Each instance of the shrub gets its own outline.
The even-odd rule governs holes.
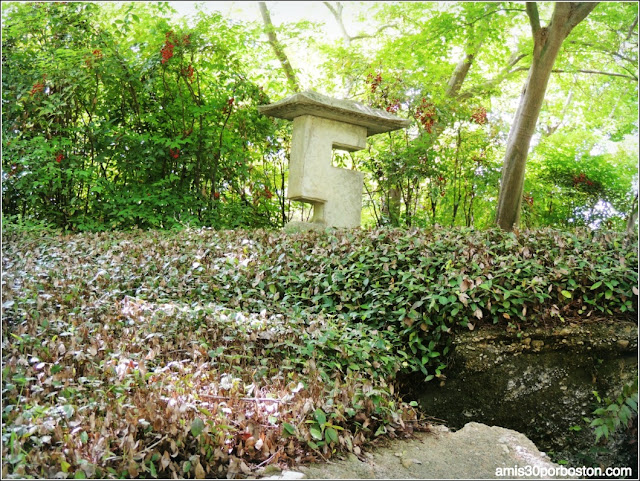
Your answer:
[[[637,250],[623,247],[624,238],[619,234],[544,231],[509,234],[499,230],[384,230],[286,234],[270,231],[216,231],[209,229],[61,235],[43,231],[13,229],[3,238],[3,475],[50,477],[72,475],[85,477],[192,476],[251,473],[268,463],[309,461],[345,450],[358,454],[361,446],[383,434],[395,436],[425,427],[414,408],[399,397],[397,373],[419,373],[427,379],[443,376],[452,334],[484,324],[500,324],[507,329],[606,318],[634,318],[637,311]]]

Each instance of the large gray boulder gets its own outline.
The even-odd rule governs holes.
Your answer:
[[[310,479],[486,479],[491,478],[514,479],[550,479],[559,477],[561,466],[553,463],[525,436],[513,430],[471,422],[465,425],[463,429],[453,432],[442,426],[436,426],[431,433],[417,433],[414,439],[392,441],[387,447],[377,448],[362,460],[351,454],[347,459],[315,464],[271,476],[264,479],[300,479],[304,477]]]

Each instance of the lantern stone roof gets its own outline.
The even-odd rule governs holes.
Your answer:
[[[322,95],[312,91],[304,91],[268,105],[258,106],[259,112],[265,115],[290,120],[305,115],[309,115],[365,127],[367,131],[367,136],[387,132],[404,128],[410,126],[410,121],[393,115],[386,111],[369,107],[357,102],[349,100],[336,99]]]

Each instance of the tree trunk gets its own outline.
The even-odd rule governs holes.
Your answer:
[[[400,190],[396,187],[391,187],[388,193],[388,201],[385,207],[385,213],[388,217],[392,226],[399,226],[400,211],[401,209],[401,195]]]
[[[638,232],[636,226],[638,218],[638,195],[637,193],[632,204],[632,208],[627,218],[626,231],[626,238],[625,245],[629,244],[633,236],[634,232]]]
[[[564,40],[575,26],[583,20],[597,4],[581,2],[556,3],[550,23],[545,27],[540,27],[538,12],[535,2],[527,2],[526,6],[530,21],[534,40],[533,60],[526,83],[521,95],[520,102],[508,139],[504,161],[496,217],[497,224],[502,228],[510,231],[519,224],[526,162],[530,144],[536,125],[545,94],[549,78],[556,58]]]
[[[457,97],[471,67],[475,58],[479,51],[481,46],[484,41],[484,36],[474,43],[468,42],[468,48],[471,50],[465,56],[456,66],[448,82],[448,87],[446,92],[446,96],[453,98]]]
[[[275,33],[275,29],[272,23],[270,15],[265,2],[258,2],[268,40],[276,56],[281,64],[291,89],[296,92],[300,91],[299,83],[282,45],[278,40]]]

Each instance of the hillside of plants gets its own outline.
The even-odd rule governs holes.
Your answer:
[[[219,477],[264,474],[266,467],[329,459],[337,453],[361,453],[370,443],[428,429],[428,419],[400,395],[403,376],[425,382],[444,378],[451,341],[456,332],[492,325],[525,332],[527,328],[637,318],[638,255],[621,234],[565,233],[549,230],[508,233],[498,229],[480,231],[463,228],[452,230],[384,230],[290,234],[261,230],[217,231],[213,229],[60,235],[35,233],[6,236],[3,248],[3,477]]]
[[[103,231],[132,228],[213,227],[281,227],[292,219],[309,219],[310,208],[285,198],[292,122],[260,116],[256,108],[305,89],[374,106],[412,121],[410,128],[369,138],[367,149],[350,154],[336,151],[334,164],[365,172],[363,226],[463,226],[485,228],[494,224],[501,172],[509,133],[532,59],[533,44],[524,4],[511,2],[438,4],[426,2],[318,3],[307,6],[328,17],[279,20],[291,9],[278,3],[265,5],[270,24],[263,24],[257,3],[244,6],[256,17],[252,22],[204,8],[191,17],[180,16],[168,3],[13,3],[2,6],[2,214],[5,225],[44,226],[74,231]],[[638,111],[637,5],[631,2],[602,2],[581,22],[564,42],[551,75],[530,152],[521,198],[521,226],[568,228],[586,226],[622,229],[637,203]],[[550,18],[553,3],[539,3],[540,21]],[[326,35],[343,27],[343,35]],[[305,11],[303,3],[292,9]]]
[[[402,394],[408,382],[437,383],[445,378],[454,335],[492,325],[511,331],[618,320],[637,321],[638,303],[638,4],[630,2],[570,2],[243,2],[237,14],[215,10],[219,3],[161,2],[2,2],[2,478],[238,478],[271,474],[284,467],[350,453],[360,457],[374,444],[428,430],[432,419]],[[409,128],[368,138],[366,148],[356,152],[334,151],[333,164],[364,173],[362,229],[301,232],[282,229],[290,221],[311,219],[311,206],[286,199],[292,122],[262,116],[256,108],[304,90],[356,101],[410,120]],[[537,108],[521,107],[540,57],[540,41],[557,38],[557,25],[567,25]],[[627,391],[629,415],[606,418],[617,428],[637,415],[637,403]],[[516,221],[503,229],[497,225],[507,198]],[[538,119],[522,143],[517,137],[523,117]],[[521,167],[522,182],[512,188],[507,175]]]

